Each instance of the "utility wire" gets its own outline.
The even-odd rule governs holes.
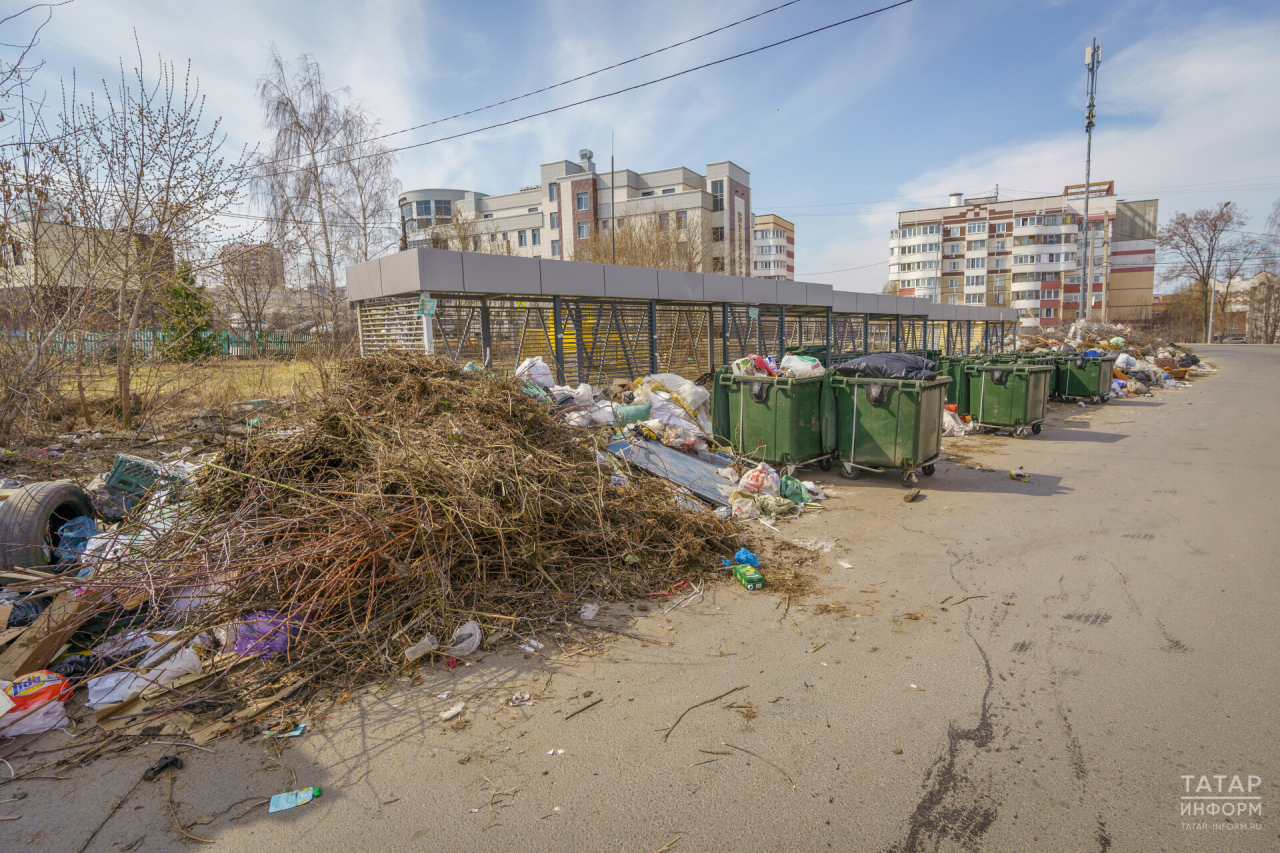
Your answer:
[[[563,111],[571,108],[606,99],[637,90],[777,47],[914,2],[914,0],[900,0],[894,3],[781,40],[660,77],[609,92],[489,125],[429,140],[347,158],[348,163],[374,156],[415,149],[480,133]],[[269,165],[286,162],[282,159],[262,164]]]

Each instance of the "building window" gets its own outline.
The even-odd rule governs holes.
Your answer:
[[[712,242],[723,242],[725,238],[725,229],[721,226],[716,226],[711,229],[712,233]]]
[[[407,219],[413,217],[413,203],[409,202],[401,205],[400,208],[402,219]]]
[[[947,227],[947,237],[958,237],[963,236],[964,230],[962,226]]]
[[[981,275],[970,275],[965,277],[965,286],[985,286],[985,276]]]
[[[558,183],[552,183],[548,185],[549,199],[552,203],[558,201]]]
[[[588,238],[588,223],[584,221],[577,224],[577,239],[583,240]]]
[[[527,209],[527,212],[532,214],[537,213],[539,212],[539,208],[535,207],[531,207]]]
[[[970,304],[985,304],[985,293],[972,293],[970,294],[965,294],[965,303]]]
[[[489,233],[489,241],[491,245],[497,242],[497,233]]]
[[[503,232],[501,236],[502,241],[505,242],[509,242],[509,233],[507,232]]]
[[[493,214],[489,213],[487,213],[483,215],[483,219],[488,220],[493,218]]]
[[[662,190],[662,194],[672,194],[676,191],[672,188],[668,188],[670,189],[664,189]]]
[[[968,250],[978,250],[986,248],[986,241],[981,239],[977,240],[969,240],[966,245]]]
[[[446,222],[450,219],[452,214],[451,207],[451,201],[446,199],[442,200],[434,200],[434,209],[436,218],[444,217]]]
[[[994,223],[992,226],[993,233],[1000,234],[1006,233],[1008,224],[1009,223],[1003,222],[999,223]]]
[[[418,201],[416,204],[416,213],[418,218],[430,218],[431,214],[431,201]]]
[[[975,222],[967,224],[967,233],[970,234],[986,233],[987,227],[985,222]]]
[[[560,240],[553,239],[551,242],[551,257],[559,257],[561,253],[561,244]]]
[[[655,195],[655,192],[651,190],[647,191],[641,191],[641,197],[651,197]]]
[[[610,226],[610,220],[604,219],[606,220],[600,220],[599,227],[603,230],[608,230]]]
[[[687,230],[688,224],[688,210],[682,210],[677,212],[677,228],[680,230]]]
[[[721,211],[725,209],[724,198],[724,180],[711,181],[712,211]]]
[[[1047,308],[1043,310],[1043,318],[1054,318],[1056,315],[1056,309],[1051,308]]]
[[[1007,246],[1006,247],[1007,241],[1005,240],[998,240],[992,242],[991,247],[990,247],[992,251],[1002,251],[1006,250]]]
[[[658,216],[658,228],[661,232],[667,230],[669,223],[669,213],[665,212],[661,212]]]
[[[725,258],[717,256],[712,258],[712,268],[713,272],[723,272],[725,268],[724,259]]]
[[[588,210],[588,192],[576,193],[576,210],[583,211]]]
[[[550,212],[550,228],[555,229],[560,228],[559,213],[557,212]]]
[[[1006,268],[1007,258],[992,258],[991,268],[996,269],[1002,269]]]
[[[520,230],[518,233],[518,246],[524,248],[527,244],[527,232],[524,230]]]
[[[540,228],[534,228],[531,232],[531,242],[533,246],[540,246]]]

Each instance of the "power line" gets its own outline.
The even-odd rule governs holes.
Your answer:
[[[374,141],[424,128],[484,111],[552,90],[639,61],[716,34],[796,4],[802,0],[789,0],[787,2],[703,33],[596,70],[519,95],[504,99],[491,104],[371,138],[365,141]]]
[[[637,90],[777,47],[914,2],[914,0],[900,0],[894,3],[781,40],[670,74],[599,95],[485,126],[421,142],[390,148],[383,152],[373,152],[348,158],[348,163],[374,156],[419,148],[480,133],[563,111],[571,108],[606,99]],[[269,165],[285,161],[276,160],[262,165]]]

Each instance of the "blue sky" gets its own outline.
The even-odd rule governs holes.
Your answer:
[[[1084,47],[1094,35],[1103,46],[1093,178],[1115,180],[1122,198],[1160,198],[1160,217],[1229,199],[1242,203],[1258,229],[1280,191],[1280,4],[1273,2],[1100,2],[916,0],[906,6],[755,55],[620,96],[466,138],[403,151],[398,172],[405,187],[453,187],[503,193],[537,181],[537,165],[590,148],[606,163],[613,132],[619,166],[640,170],[732,160],[751,172],[755,213],[779,213],[797,222],[797,275],[846,289],[879,290],[886,277],[887,237],[897,210],[943,203],[948,192],[984,193],[999,185],[1002,198],[1054,193],[1083,179]],[[286,57],[314,53],[334,86],[345,86],[393,131],[537,89],[724,25],[783,2],[481,2],[225,2],[200,4],[125,0],[78,0],[56,10],[37,53],[47,62],[34,88],[52,91],[75,70],[81,82],[117,77],[120,58],[132,68],[135,31],[145,59],[187,60],[234,143],[256,144],[263,136],[253,90],[273,42]],[[393,137],[396,144],[417,143],[632,85],[778,40],[883,5],[890,0],[803,0],[785,9],[646,60],[474,116]]]

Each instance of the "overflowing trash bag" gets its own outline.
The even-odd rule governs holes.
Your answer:
[[[886,379],[898,379],[928,381],[937,378],[935,362],[921,356],[903,353],[880,353],[865,356],[842,363],[835,368],[837,374],[843,376],[855,376]]]

